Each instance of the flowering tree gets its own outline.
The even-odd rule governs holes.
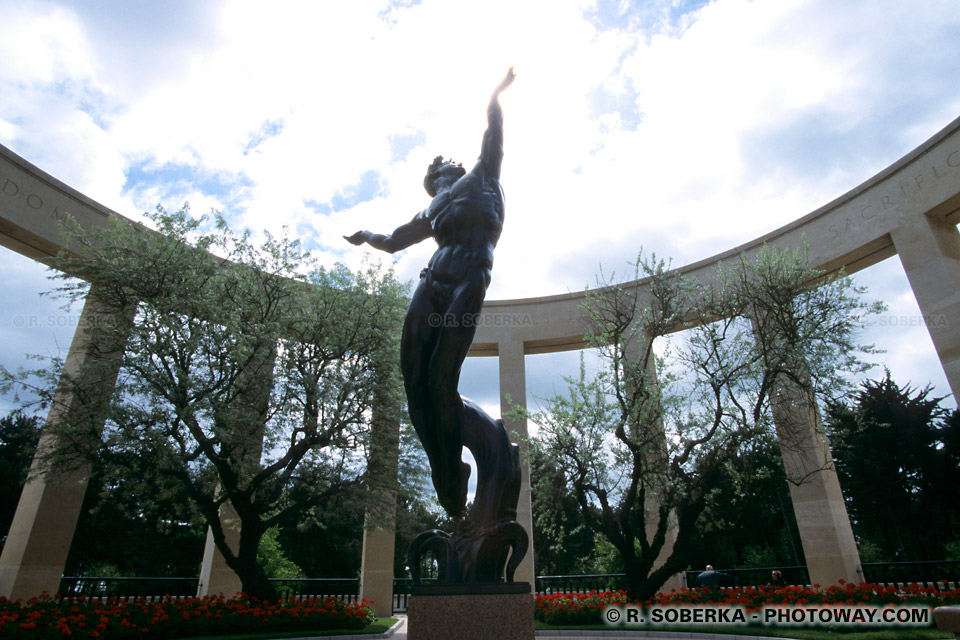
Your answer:
[[[532,444],[562,472],[588,527],[611,542],[623,560],[631,600],[650,598],[670,577],[687,567],[694,532],[714,505],[712,488],[722,480],[749,492],[750,470],[744,466],[745,452],[773,439],[773,408],[785,396],[812,400],[847,389],[843,373],[864,369],[856,353],[871,350],[854,344],[854,331],[877,306],[865,304],[847,278],[828,279],[808,266],[804,253],[765,249],[755,257],[722,269],[711,284],[699,283],[667,270],[662,260],[638,258],[635,276],[646,278],[646,287],[608,284],[588,294],[585,307],[591,322],[586,338],[602,365],[593,377],[582,363],[579,378],[570,380],[569,393],[552,398],[531,418],[540,428]],[[660,356],[654,349],[655,340],[665,341],[679,329],[685,329]],[[780,423],[780,447],[792,446]]]
[[[99,365],[108,378],[110,363],[95,360],[81,378],[58,364],[38,372],[43,401],[52,403],[55,383],[74,386],[80,406],[49,426],[59,443],[46,454],[47,465],[80,465],[96,458],[101,447],[149,456],[151,474],[185,492],[210,529],[218,549],[250,595],[269,597],[274,594],[256,555],[263,532],[295,512],[307,516],[330,495],[361,481],[374,394],[395,383],[396,376],[390,370],[402,317],[404,291],[391,274],[374,267],[353,274],[344,267],[320,268],[292,240],[269,237],[257,248],[248,235],[234,236],[217,215],[213,229],[200,231],[206,220],[191,219],[185,209],[171,215],[160,210],[153,216],[159,235],[119,220],[103,230],[86,232],[75,225],[67,229],[66,245],[73,248],[52,263],[64,274],[57,292],[71,302],[91,295],[106,318],[132,318],[132,322],[94,322],[88,332],[98,352],[118,355],[120,369],[102,435],[97,421],[88,419],[104,401],[87,391]],[[229,547],[224,521],[233,517],[240,525],[239,547]]]

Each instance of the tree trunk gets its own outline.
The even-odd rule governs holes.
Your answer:
[[[242,583],[243,590],[248,596],[264,601],[276,601],[278,597],[276,589],[269,580],[266,574],[254,555],[253,562],[241,561],[238,557],[238,564],[243,567],[242,571],[237,571]]]
[[[248,523],[245,527],[241,518],[241,533],[239,543],[239,549],[236,556],[224,553],[227,564],[234,570],[241,581],[243,592],[249,597],[265,601],[277,601],[277,592],[258,560],[259,543],[263,533],[262,527],[257,527],[259,533],[252,533],[253,523]],[[221,549],[221,554],[225,550]]]
[[[633,603],[642,603],[654,597],[659,589],[662,585],[662,581],[657,583],[648,576],[638,572],[633,572],[627,571],[627,593],[629,600]]]

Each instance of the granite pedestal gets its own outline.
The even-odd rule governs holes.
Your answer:
[[[534,640],[534,599],[529,583],[505,583],[507,584],[439,586],[427,585],[413,588],[407,604],[407,640],[487,640],[494,638],[517,640]]]
[[[934,609],[934,616],[937,628],[943,631],[952,632],[956,638],[960,639],[960,606],[947,606]]]

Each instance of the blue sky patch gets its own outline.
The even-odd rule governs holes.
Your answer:
[[[397,162],[405,160],[412,150],[424,145],[426,141],[426,133],[421,129],[409,134],[393,134],[388,137],[391,154],[391,162]]]
[[[346,210],[364,202],[370,201],[381,195],[386,195],[388,192],[382,182],[382,177],[380,172],[376,170],[369,170],[362,174],[356,183],[344,186],[335,193],[328,202],[321,202],[314,199],[304,200],[304,204],[312,210],[323,215],[328,215],[334,212]]]
[[[248,142],[244,148],[243,154],[247,155],[252,151],[256,151],[259,146],[268,139],[278,136],[283,131],[285,122],[283,118],[278,118],[265,121],[257,131],[251,133],[249,137]]]
[[[672,31],[683,26],[685,16],[700,9],[709,4],[711,0],[597,0],[595,6],[584,11],[584,17],[601,30],[624,30],[628,31],[641,30],[655,32]]]
[[[300,244],[305,250],[310,251],[323,248],[319,240],[319,235],[312,221],[308,219],[301,218],[295,225],[296,238],[299,240]]]
[[[421,4],[423,0],[390,0],[387,4],[387,6],[378,13],[378,18],[384,22],[390,24],[395,24],[397,20],[394,14],[399,10],[402,9],[412,8]]]
[[[320,202],[314,199],[304,199],[304,205],[311,210],[322,215],[328,215],[334,212],[331,202]]]
[[[52,85],[53,91],[60,99],[65,99],[82,112],[88,115],[93,123],[100,128],[106,130],[108,126],[108,117],[114,113],[115,109],[108,95],[98,89],[88,80],[78,80],[67,78]]]
[[[598,118],[603,115],[613,113],[619,113],[623,130],[630,131],[635,131],[643,119],[643,114],[638,105],[638,93],[629,87],[619,94],[613,92],[599,85],[587,95],[588,104],[593,117]]]
[[[780,171],[800,176],[812,182],[825,180],[836,170],[859,165],[872,155],[883,153],[883,148],[888,142],[883,135],[867,136],[864,131],[884,131],[889,124],[882,119],[866,118],[854,125],[841,119],[829,108],[815,106],[797,112],[793,119],[785,119],[765,128],[745,132],[741,142],[741,153],[747,174],[753,180]],[[897,113],[898,122],[908,121],[908,116]]]
[[[243,191],[253,186],[252,181],[245,175],[213,170],[193,165],[169,163],[158,165],[153,158],[132,163],[125,171],[124,193],[157,188],[162,201],[183,201],[191,192],[198,192],[215,198],[226,204],[233,203],[240,199]]]

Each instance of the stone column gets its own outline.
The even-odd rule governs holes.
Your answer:
[[[198,587],[198,596],[216,595],[221,594],[229,598],[242,591],[242,583],[238,575],[227,565],[223,555],[216,546],[212,532],[208,526],[206,536]],[[220,509],[220,519],[228,546],[235,552],[239,549],[240,531],[240,521],[230,503],[226,502]]]
[[[400,414],[403,402],[401,395],[402,384],[395,366],[388,365],[386,381],[377,387],[371,424],[370,449],[367,474],[367,486],[370,502],[365,515],[360,582],[360,597],[374,601],[374,613],[380,617],[390,617],[393,612],[393,598],[399,444],[400,436]]]
[[[363,540],[360,585],[360,597],[374,602],[373,608],[377,617],[390,617],[393,613],[394,585],[395,523],[395,518],[381,527],[369,513],[365,517]]]
[[[855,583],[861,582],[859,555],[821,418],[814,399],[806,394],[780,384],[773,403],[774,415],[785,471],[788,479],[792,501],[810,580],[823,587],[839,584],[840,579]]]
[[[530,582],[531,588],[535,590],[535,576],[533,539],[534,535],[532,514],[530,469],[526,456],[526,448],[525,439],[528,435],[526,421],[511,420],[506,416],[511,409],[511,404],[526,408],[526,394],[524,348],[523,341],[501,341],[498,347],[501,414],[512,440],[520,445],[522,477],[517,513],[517,522],[527,530],[530,540],[530,548],[515,573],[515,582]]]
[[[811,391],[801,387],[784,376],[774,382],[771,406],[801,542],[811,583],[824,587],[839,584],[840,579],[855,583],[861,582],[859,555],[824,427],[816,400]],[[753,330],[759,330],[756,321]]]
[[[92,433],[102,429],[120,365],[122,352],[119,344],[106,345],[97,341],[93,328],[99,323],[109,323],[118,330],[111,335],[125,337],[133,315],[118,314],[99,300],[95,288],[91,290],[86,299],[47,418],[38,447],[0,558],[0,596],[13,600],[28,599],[45,591],[51,594],[57,593],[80,512],[91,468],[88,463],[67,471],[45,470],[44,454],[57,446],[56,436],[50,433],[49,426],[61,421],[83,420],[89,422],[88,431]]]
[[[250,435],[242,451],[237,452],[242,478],[249,478],[259,470],[259,463],[262,452],[263,433],[268,415],[270,395],[273,385],[273,370],[276,359],[276,340],[265,339],[255,347],[257,351],[244,368],[235,383],[240,390],[235,413],[238,428],[247,431]],[[198,597],[221,594],[229,598],[243,590],[240,578],[227,564],[225,558],[215,543],[212,532],[208,526],[198,586]],[[240,549],[241,521],[229,500],[220,507],[219,517],[228,547],[235,553]]]
[[[955,397],[960,397],[960,234],[955,224],[926,215],[916,215],[912,220],[891,232],[892,240],[924,319],[939,359]]]

